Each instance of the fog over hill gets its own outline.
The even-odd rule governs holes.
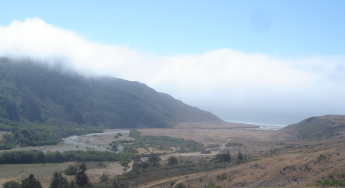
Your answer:
[[[35,62],[28,60],[13,60],[6,58],[0,58],[0,128],[3,130],[11,130],[12,128],[40,130],[56,130],[63,135],[68,135],[89,132],[98,132],[105,128],[137,128],[160,127],[162,128],[171,127],[181,122],[188,121],[218,121],[221,119],[210,113],[188,105],[164,93],[160,93],[142,83],[110,77],[89,77],[83,76],[71,71],[67,71],[60,66]]]

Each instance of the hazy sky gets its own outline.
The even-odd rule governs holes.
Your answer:
[[[32,1],[2,1],[0,8],[0,56],[27,57],[52,62],[64,62],[66,66],[83,73],[97,75],[106,75],[143,82],[158,91],[167,93],[191,105],[210,111],[225,120],[253,123],[285,125],[298,122],[308,117],[329,114],[345,114],[344,100],[345,92],[345,8],[345,1],[282,1],[176,1],[54,1]]]

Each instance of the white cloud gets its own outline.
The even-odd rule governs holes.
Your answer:
[[[345,76],[344,57],[310,57],[294,59],[280,59],[272,58],[264,54],[247,54],[239,51],[228,49],[220,49],[198,54],[186,54],[174,56],[162,56],[151,53],[137,51],[126,46],[101,44],[89,41],[82,36],[70,31],[52,26],[37,18],[22,21],[14,21],[8,26],[0,27],[0,55],[19,58],[26,57],[48,61],[59,59],[78,71],[99,75],[105,74],[130,80],[135,80],[145,83],[159,91],[167,92],[184,101],[214,111],[226,109],[234,113],[238,108],[243,113],[248,109],[248,116],[258,110],[262,113],[268,115],[276,112],[290,114],[320,115],[324,113],[344,113],[345,109],[333,101],[341,100],[345,92],[342,86]],[[303,108],[294,102],[306,105]],[[307,108],[308,104],[314,108]]]

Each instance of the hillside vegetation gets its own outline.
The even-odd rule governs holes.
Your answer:
[[[282,130],[292,130],[297,132],[298,133],[297,138],[308,139],[328,138],[331,137],[342,137],[345,130],[345,116],[343,115],[327,115],[325,116],[315,117],[311,117],[304,120],[296,124],[293,124],[286,127]]]
[[[6,141],[4,145],[8,143],[26,145],[54,144],[62,137],[74,134],[83,134],[91,132],[102,132],[104,128],[124,128],[171,127],[181,122],[188,121],[219,121],[220,119],[213,114],[185,104],[167,94],[160,93],[142,83],[110,77],[85,77],[73,72],[66,72],[58,66],[51,66],[26,60],[15,61],[7,58],[0,58],[0,130],[12,130],[12,135]]]

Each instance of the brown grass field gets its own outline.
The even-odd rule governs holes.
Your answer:
[[[19,182],[26,178],[31,174],[34,174],[37,179],[41,182],[43,188],[49,187],[51,179],[54,173],[65,170],[69,165],[78,165],[81,163],[69,162],[65,163],[48,163],[44,165],[42,164],[18,164],[4,165],[0,165],[0,186],[7,181],[13,180]],[[98,162],[85,162],[88,169],[86,172],[91,182],[98,182],[100,176],[104,173],[108,174],[110,178],[115,178],[116,175],[119,175],[124,173],[123,167],[117,162],[103,162],[107,166],[102,168],[98,167]],[[68,176],[64,175],[68,181],[75,179],[73,175]],[[130,162],[129,166],[133,165]]]
[[[208,172],[191,174],[187,176],[179,176],[146,183],[137,187],[169,187],[171,182],[181,182],[190,187],[205,187],[210,181],[221,187],[285,187],[292,186],[301,187],[314,184],[316,181],[326,177],[330,174],[338,175],[345,172],[345,139],[328,139],[309,141],[296,139],[294,134],[283,131],[266,131],[244,130],[208,129],[186,129],[182,130],[176,129],[141,129],[142,135],[169,136],[193,140],[207,145],[216,143],[222,145],[221,150],[226,149],[230,151],[233,158],[236,158],[239,151],[256,159],[255,161],[249,162],[224,169],[220,169]],[[180,160],[188,160],[196,162],[202,158],[210,158],[219,152],[215,151],[210,154],[191,153],[185,154],[172,154],[176,157]],[[267,152],[271,151],[274,149],[280,149],[279,153],[271,156],[262,156]],[[244,146],[236,146],[224,147],[227,142],[243,143]],[[320,154],[327,156],[327,160],[317,161]],[[225,173],[227,178],[223,180],[217,179],[217,175],[221,175]],[[171,154],[160,157],[165,161],[172,155]],[[293,165],[295,170],[286,168]],[[310,170],[305,167],[307,165]]]
[[[177,124],[179,125],[174,126],[175,129],[215,129],[227,129],[244,128],[257,128],[260,126],[256,125],[240,123],[236,123],[221,121],[213,121],[211,122],[184,122]]]
[[[235,166],[224,169],[219,169],[209,172],[190,174],[188,177],[184,176],[173,177],[149,183],[138,187],[166,187],[169,183],[173,181],[177,183],[182,182],[186,185],[192,187],[202,187],[210,182],[212,182],[223,187],[278,187],[305,186],[314,184],[316,180],[319,180],[326,177],[330,174],[338,175],[345,172],[345,143],[332,143],[325,145],[316,146],[311,149],[294,149],[288,150],[276,156],[270,157],[262,157],[258,160]],[[217,175],[226,174],[227,179],[222,180],[218,180]],[[327,156],[327,159],[321,161],[317,161],[320,154]],[[293,165],[294,169],[286,168]],[[306,169],[307,165],[311,170]]]
[[[179,160],[197,162],[201,160],[208,160],[214,157],[218,153],[225,150],[229,150],[231,154],[232,158],[236,158],[239,151],[254,161],[211,171],[172,177],[155,181],[147,182],[135,187],[170,187],[171,182],[181,182],[190,187],[200,188],[211,182],[222,187],[301,187],[312,184],[316,181],[328,176],[328,174],[336,174],[345,173],[345,142],[344,138],[338,139],[333,138],[318,140],[303,140],[297,139],[295,133],[284,131],[249,129],[234,129],[229,127],[218,129],[212,124],[212,129],[207,129],[198,124],[193,127],[192,124],[182,124],[180,129],[176,128],[172,129],[139,129],[142,135],[163,136],[167,136],[192,140],[202,143],[206,146],[212,144],[219,144],[220,147],[212,149],[211,154],[201,154],[200,152],[188,153],[173,153],[177,149],[170,151],[160,151],[152,148],[146,149],[137,149],[142,153],[156,152],[158,153],[167,152],[168,154],[161,156],[161,164],[167,163],[169,156],[175,156]],[[78,163],[63,163],[61,164],[32,164],[10,165],[0,165],[0,183],[10,180],[20,181],[32,173],[42,182],[43,187],[48,187],[52,176],[54,172],[64,170],[69,164],[78,165]],[[99,178],[103,173],[107,173],[112,178],[119,174],[124,173],[123,168],[118,162],[106,162],[106,168],[101,168],[97,167],[97,162],[90,162],[86,164],[88,168],[87,174],[92,182],[97,182]],[[126,140],[133,139],[126,133],[118,138],[114,138],[114,134],[80,137],[80,141],[91,145],[107,147],[110,142],[118,140]],[[17,148],[13,150],[38,149],[45,151],[55,150],[57,148],[64,148],[58,151],[73,150],[77,149],[72,145],[60,144],[57,146],[52,146]],[[327,160],[317,161],[320,154],[327,156]],[[222,175],[226,173],[226,178],[222,180],[218,179],[216,175]],[[227,143],[240,143],[243,145],[231,146],[226,146]],[[265,155],[276,149],[280,151],[273,154]],[[66,176],[69,181],[73,179],[73,176]],[[293,166],[294,170],[286,167]]]

